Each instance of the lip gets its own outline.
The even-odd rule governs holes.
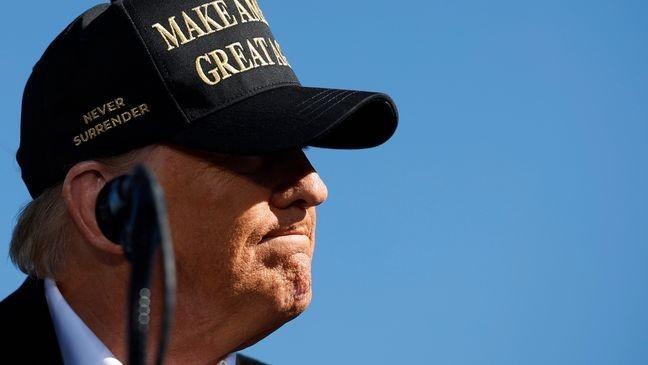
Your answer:
[[[271,231],[263,237],[259,243],[261,246],[272,247],[273,250],[278,250],[281,252],[309,252],[312,244],[308,230],[304,227],[291,227],[283,230],[279,229]]]
[[[298,236],[304,236],[309,237],[309,231],[304,228],[295,228],[293,229],[290,228],[282,230],[279,229],[271,231],[262,238],[262,242],[268,240],[275,238],[281,237]]]
[[[287,234],[273,235],[269,236],[269,235],[265,236],[260,242],[261,244],[273,242],[283,242],[288,243],[293,242],[295,243],[310,242],[310,239],[308,235],[301,233],[285,233]]]

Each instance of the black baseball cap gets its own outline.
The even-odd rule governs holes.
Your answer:
[[[145,145],[161,142],[177,144],[188,148],[236,154],[256,155],[309,146],[350,149],[376,146],[388,140],[395,131],[398,119],[396,106],[390,97],[382,93],[307,87],[301,86],[256,0],[118,0],[89,9],[69,25],[50,45],[34,68],[25,88],[22,107],[21,138],[17,159],[30,194],[35,198],[46,188],[63,179],[69,168],[80,161],[117,155]],[[331,64],[343,62],[343,55],[330,51]]]

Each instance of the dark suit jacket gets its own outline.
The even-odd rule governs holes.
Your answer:
[[[44,282],[41,280],[27,279],[18,290],[0,302],[0,360],[5,364],[63,365],[58,342],[51,319],[44,293]],[[265,365],[265,364],[239,354],[237,358],[237,365]]]

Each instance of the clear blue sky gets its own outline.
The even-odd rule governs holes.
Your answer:
[[[378,149],[352,152],[309,150],[313,161],[330,188],[330,199],[319,211],[318,245],[314,264],[315,300],[307,312],[246,352],[277,365],[330,364],[648,364],[648,20],[648,2],[619,0],[571,0],[513,1],[439,0],[402,2],[378,0],[278,1],[259,0],[275,34],[304,85],[387,91],[400,106],[401,124],[393,140]],[[1,96],[0,168],[3,205],[0,209],[0,298],[11,292],[23,280],[4,255],[17,211],[29,199],[13,157],[17,147],[21,93],[32,65],[59,31],[93,1],[8,1],[0,27]]]

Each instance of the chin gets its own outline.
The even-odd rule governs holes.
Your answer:
[[[290,320],[293,318],[304,312],[310,304],[312,299],[311,276],[310,268],[307,270],[297,270],[292,273],[288,287],[284,293],[283,308]]]
[[[265,326],[257,334],[257,335],[249,339],[238,347],[235,351],[239,351],[245,348],[253,345],[264,338],[268,336],[279,328],[297,317],[306,310],[310,303],[312,296],[310,290],[309,292],[298,297],[287,298],[283,298],[283,300],[276,300],[273,308],[260,317],[266,320]]]
[[[281,318],[286,322],[296,317],[305,311],[311,303],[312,295],[310,288],[310,281],[307,290],[301,289],[297,289],[291,285],[283,290],[280,290],[274,293],[272,309],[277,318]]]
[[[307,309],[311,302],[312,296],[312,292],[309,290],[308,292],[300,295],[296,295],[293,299],[293,304],[292,308],[293,312],[294,313],[293,318],[304,312]]]
[[[310,290],[308,293],[293,297],[291,305],[283,310],[280,316],[282,319],[282,323],[277,328],[282,325],[294,319],[303,313],[307,309],[310,304],[312,296]]]

